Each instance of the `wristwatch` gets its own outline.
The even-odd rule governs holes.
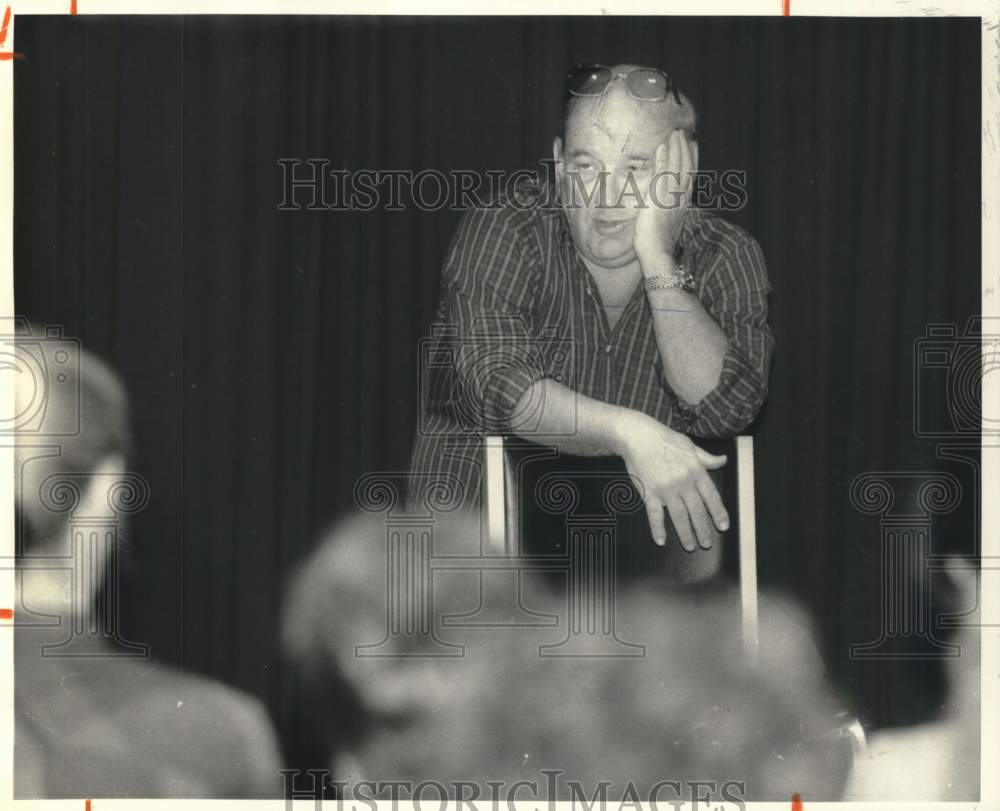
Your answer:
[[[644,281],[644,290],[648,292],[658,289],[666,289],[675,288],[690,292],[694,290],[694,279],[692,275],[683,264],[677,264],[672,271],[647,277]]]

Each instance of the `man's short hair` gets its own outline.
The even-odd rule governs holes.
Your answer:
[[[461,643],[462,655],[442,656],[436,634],[445,617],[462,615],[489,604],[497,617],[515,618],[527,604],[542,615],[566,615],[565,593],[551,588],[536,572],[521,571],[516,593],[503,578],[482,578],[477,571],[420,572],[421,594],[434,594],[427,626],[417,623],[410,632],[387,636],[390,589],[387,524],[379,515],[357,515],[343,520],[301,565],[289,585],[283,620],[283,647],[310,706],[316,744],[327,753],[324,765],[337,766],[336,751],[346,747],[370,780],[413,778],[454,786],[460,781],[476,783],[484,792],[490,781],[527,779],[545,787],[544,769],[558,769],[567,780],[583,781],[590,795],[598,780],[610,780],[619,792],[628,780],[645,797],[665,778],[715,780],[714,794],[725,781],[742,781],[746,800],[789,798],[795,790],[818,799],[837,800],[847,777],[849,742],[831,733],[831,694],[804,615],[788,602],[770,598],[761,613],[761,642],[758,667],[752,670],[740,659],[739,595],[722,590],[693,600],[649,586],[618,595],[615,614],[619,638],[646,645],[644,657],[623,658],[595,655],[585,658],[540,655],[538,630],[510,625],[442,629],[450,643]],[[479,554],[481,538],[479,515],[434,517],[433,555],[468,560]],[[333,683],[356,704],[349,743],[345,746],[344,709],[325,692]],[[359,645],[379,643],[378,656],[359,655]],[[566,783],[547,799],[573,800]]]

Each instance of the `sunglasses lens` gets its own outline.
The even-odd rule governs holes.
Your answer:
[[[636,98],[647,100],[661,100],[665,98],[669,89],[669,81],[665,75],[659,71],[648,69],[637,69],[628,74],[627,78],[628,88]]]
[[[612,74],[608,68],[597,66],[580,66],[572,71],[566,79],[566,90],[573,95],[588,96],[600,95],[608,85]]]

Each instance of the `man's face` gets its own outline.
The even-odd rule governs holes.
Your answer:
[[[560,191],[577,249],[589,263],[608,269],[625,267],[637,260],[632,246],[635,221],[655,170],[654,157],[657,146],[667,140],[670,130],[666,101],[641,101],[631,97],[622,81],[616,78],[601,97],[579,97],[575,102],[565,127],[565,144],[556,138],[554,149]],[[613,68],[616,74],[625,72],[633,66],[624,65]]]

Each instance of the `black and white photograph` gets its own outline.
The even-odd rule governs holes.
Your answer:
[[[990,492],[1000,432],[997,228],[1000,36],[996,4],[876,3],[864,10],[785,0],[745,8],[629,5],[475,9],[251,8],[89,7],[87,0],[4,9],[0,42],[2,188],[4,543],[0,564],[1,739],[6,743],[0,801],[75,800],[87,811],[112,800],[269,801],[263,808],[555,809],[744,809],[765,802],[801,811],[816,803],[961,803],[950,808],[997,808],[998,544]]]

